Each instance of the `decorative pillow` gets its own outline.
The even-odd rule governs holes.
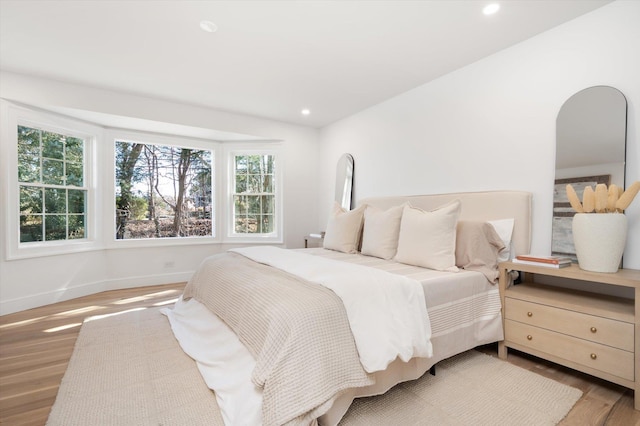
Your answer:
[[[357,253],[361,234],[363,219],[363,213],[366,206],[363,205],[354,210],[348,211],[344,209],[335,201],[327,226],[323,244],[323,248],[349,253]]]
[[[398,262],[444,271],[458,271],[455,261],[456,225],[460,212],[461,204],[459,200],[455,200],[433,211],[425,211],[408,205],[404,207],[400,230],[397,253],[395,258]]]
[[[483,273],[488,280],[493,283],[497,282],[499,274],[498,269],[498,252],[504,248],[504,243],[494,228],[489,222],[473,221],[459,221],[457,225],[455,255],[456,253],[456,266],[468,270],[473,270]]]
[[[400,225],[404,206],[400,205],[384,211],[372,206],[367,206],[364,212],[364,224],[361,250],[362,254],[377,257],[384,259],[392,259],[395,255],[397,250]]]
[[[493,226],[502,240],[504,244],[504,248],[499,253],[498,262],[508,261],[514,257],[512,251],[512,247],[511,242],[514,225],[514,221],[513,217],[508,219],[493,220],[488,222]]]

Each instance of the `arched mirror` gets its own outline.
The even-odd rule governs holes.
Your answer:
[[[336,186],[335,199],[344,209],[351,210],[352,205],[353,191],[354,163],[353,157],[349,154],[345,153],[340,158],[337,165],[336,176]]]
[[[564,103],[559,112],[556,123],[556,167],[552,232],[552,254],[569,256],[575,259],[575,249],[573,243],[572,227],[573,211],[566,196],[566,184],[572,184],[581,199],[583,190],[587,186],[595,187],[598,183],[611,184],[624,188],[625,170],[627,100],[619,90],[608,86],[595,86],[583,90],[575,94]]]

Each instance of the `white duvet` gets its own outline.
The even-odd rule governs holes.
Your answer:
[[[370,373],[383,370],[397,358],[405,362],[414,357],[431,357],[433,352],[431,342],[431,327],[426,307],[422,285],[417,281],[407,277],[364,266],[337,261],[290,250],[267,246],[258,246],[230,250],[260,263],[269,265],[299,277],[309,282],[322,285],[333,291],[343,302],[362,365],[365,370]]]
[[[426,307],[423,287],[418,281],[381,270],[274,247],[254,247],[230,250],[261,263],[267,264],[333,290],[343,301],[363,368],[369,372],[381,371],[397,358],[406,361],[413,357],[431,357],[433,352],[431,342],[431,326]],[[232,425],[261,425],[262,391],[251,382],[251,375],[255,365],[255,359],[228,326],[202,304],[194,299],[185,302],[181,298],[172,309],[162,310],[169,318],[173,332],[185,352],[195,360],[208,387],[214,390],[225,424]]]

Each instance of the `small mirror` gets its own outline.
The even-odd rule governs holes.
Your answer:
[[[623,94],[617,89],[607,86],[595,86],[583,90],[575,94],[564,103],[558,114],[556,125],[556,170],[554,194],[554,204],[552,230],[552,254],[569,256],[575,259],[575,249],[573,244],[572,223],[574,212],[569,203],[566,194],[566,184],[572,184],[581,200],[583,191],[586,186],[594,186],[599,183],[612,184],[624,188],[625,168],[627,102]]]
[[[337,165],[336,176],[336,186],[335,199],[344,209],[351,210],[352,206],[354,167],[354,158],[349,154],[345,153],[340,158]]]

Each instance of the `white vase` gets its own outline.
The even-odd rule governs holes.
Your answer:
[[[589,271],[597,272],[614,273],[618,271],[626,243],[627,229],[627,219],[625,215],[620,213],[579,213],[574,216],[572,226],[573,236],[576,254],[580,268]]]

